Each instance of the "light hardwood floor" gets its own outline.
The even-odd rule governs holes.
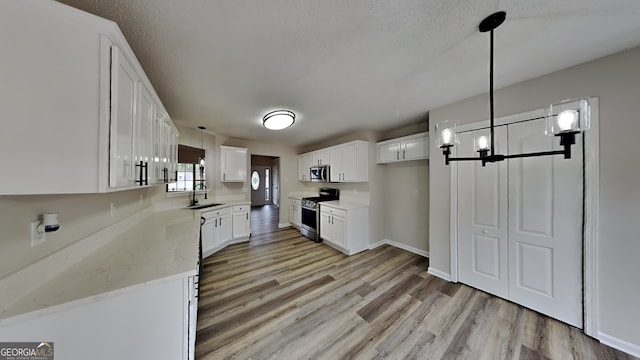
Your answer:
[[[272,206],[252,210],[252,236],[250,242],[230,246],[205,259],[201,282],[196,351],[196,359],[528,359],[635,359],[630,356],[599,343],[576,329],[527,309],[464,285],[450,283],[427,274],[428,259],[390,246],[384,246],[349,257],[323,244],[317,244],[301,236],[296,229],[277,229],[277,209]]]

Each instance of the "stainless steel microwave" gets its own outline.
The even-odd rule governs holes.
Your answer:
[[[324,182],[322,183],[330,182],[330,166],[328,165],[322,165],[318,166],[314,166],[310,168],[310,180],[313,182]]]

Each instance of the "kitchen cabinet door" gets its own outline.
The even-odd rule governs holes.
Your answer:
[[[357,181],[357,169],[358,155],[356,145],[357,144],[351,143],[341,147],[341,155],[342,159],[341,172],[342,172],[341,179],[338,181],[345,182],[353,182]]]
[[[310,168],[312,165],[312,158],[311,154],[304,154],[298,156],[298,180],[301,181],[310,181]]]
[[[327,148],[322,150],[314,151],[311,155],[311,162],[310,166],[328,165],[330,163],[329,158],[330,160],[330,152]]]
[[[133,152],[134,120],[136,116],[136,90],[138,78],[133,68],[126,58],[122,55],[117,46],[111,46],[111,100],[110,147],[109,186],[113,188],[133,186],[135,179],[133,173]]]
[[[232,233],[233,239],[247,238],[251,235],[250,218],[250,211],[248,205],[239,205],[233,207],[233,229]]]
[[[224,146],[220,146],[221,154],[221,182],[245,182],[247,178],[247,159],[248,149],[244,148]]]
[[[331,182],[368,182],[368,142],[357,140],[330,148],[331,171],[330,178]]]
[[[331,218],[332,216],[329,212],[325,211],[321,211],[320,216],[320,238],[325,242],[334,243],[333,236],[333,226],[331,222]]]
[[[409,137],[402,142],[402,159],[406,161],[413,160],[427,159],[429,154],[428,149],[428,136],[425,132],[424,135],[413,137]]]
[[[347,226],[346,219],[343,217],[333,215],[331,221],[333,228],[333,237],[332,239],[334,244],[345,249],[348,249],[347,244]]]
[[[213,251],[215,248],[215,244],[214,240],[215,234],[215,228],[216,222],[212,219],[208,219],[201,227],[201,234],[202,248],[203,258],[213,253]]]
[[[429,154],[428,143],[428,132],[424,132],[422,133],[416,134],[394,139],[379,142],[376,144],[377,148],[377,163],[381,164],[404,161],[427,159]]]
[[[290,201],[290,223],[295,226],[295,227],[300,228],[301,224],[301,219],[302,215],[301,210],[301,204],[300,200],[292,199]]]
[[[231,214],[230,209],[226,209],[218,219],[218,224],[216,228],[215,237],[215,241],[216,247],[221,246],[228,242],[232,239],[232,218]]]
[[[400,159],[400,142],[389,142],[391,143],[386,143],[378,145],[378,163],[385,163],[399,161]]]
[[[147,89],[140,83],[138,84],[139,92],[139,110],[137,114],[135,130],[135,140],[134,144],[135,148],[134,165],[135,172],[134,177],[139,185],[154,184],[152,156],[153,130],[153,125],[155,110],[155,105],[153,100]],[[141,163],[143,172],[141,171]],[[146,171],[143,170],[146,166]]]

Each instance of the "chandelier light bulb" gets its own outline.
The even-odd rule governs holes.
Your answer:
[[[557,119],[558,126],[561,131],[569,131],[575,129],[576,122],[578,118],[578,112],[574,110],[566,110],[558,114],[558,121]]]
[[[489,144],[488,137],[486,136],[480,136],[477,141],[478,149],[480,150],[484,150],[489,149]]]
[[[451,129],[447,128],[444,128],[441,133],[443,146],[444,145],[448,145],[452,143],[452,141],[453,133]]]

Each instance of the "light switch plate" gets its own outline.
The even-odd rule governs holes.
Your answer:
[[[41,233],[37,231],[37,228],[40,223],[40,221],[35,221],[30,223],[31,235],[31,247],[34,247],[45,242],[46,238],[45,233]]]

